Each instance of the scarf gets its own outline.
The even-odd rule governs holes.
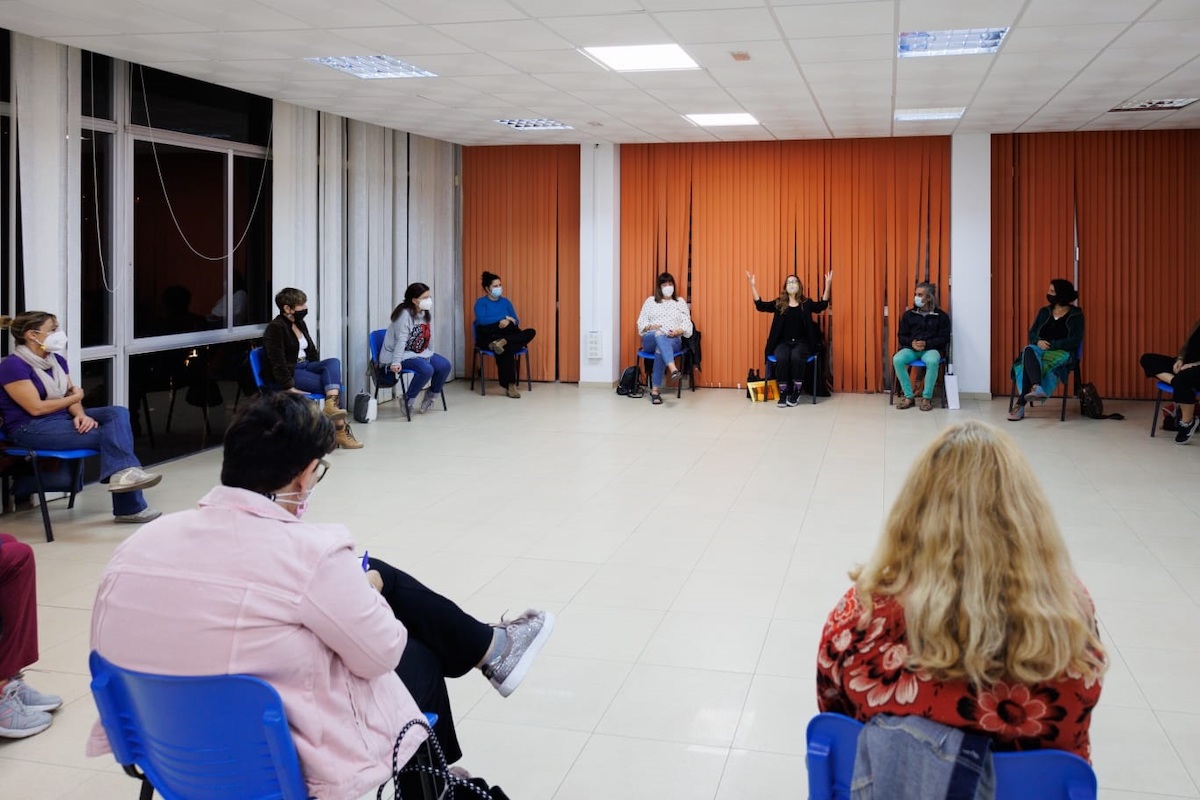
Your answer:
[[[68,377],[57,357],[43,358],[35,355],[27,345],[21,344],[16,347],[13,354],[34,368],[34,374],[40,381],[46,393],[45,400],[63,399],[69,390],[70,382]]]

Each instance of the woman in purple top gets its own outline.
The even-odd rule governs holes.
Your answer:
[[[24,447],[49,450],[92,449],[99,451],[101,482],[108,482],[112,497],[115,522],[142,523],[158,517],[161,513],[148,507],[140,490],[157,485],[162,476],[144,471],[134,453],[128,410],[122,407],[99,407],[85,409],[82,404],[83,391],[70,380],[66,359],[60,354],[67,348],[67,336],[59,328],[57,318],[48,312],[30,311],[11,317],[0,317],[0,329],[9,328],[16,344],[13,354],[0,361],[0,413],[3,417],[3,431],[12,443]]]

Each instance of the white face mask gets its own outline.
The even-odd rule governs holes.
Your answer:
[[[311,488],[305,491],[279,493],[274,496],[274,501],[293,506],[293,513],[298,519],[302,518],[306,511],[310,500],[316,488],[316,483]],[[284,498],[298,497],[301,498],[296,500]]]
[[[496,298],[501,297],[503,291],[502,287],[492,287],[490,290],[491,295]]]
[[[68,343],[67,335],[61,331],[54,331],[44,336],[42,347],[49,352],[62,352],[66,350]]]
[[[420,310],[427,311],[431,310],[433,306],[433,302],[432,298],[424,298],[418,302],[418,307]]]
[[[913,298],[913,305],[917,308],[923,307],[924,303],[924,298],[918,295]]]
[[[661,286],[661,293],[664,298],[672,298],[674,294],[674,286],[669,284]]]

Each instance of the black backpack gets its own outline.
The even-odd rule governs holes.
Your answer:
[[[1082,385],[1078,390],[1078,396],[1081,403],[1081,415],[1094,419],[1110,419],[1121,420],[1125,419],[1124,415],[1117,413],[1105,414],[1102,400],[1094,384],[1089,382]]]
[[[619,395],[635,398],[643,397],[644,393],[640,384],[637,365],[626,368],[623,372],[617,385],[616,392]]]

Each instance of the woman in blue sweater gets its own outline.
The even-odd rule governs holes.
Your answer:
[[[516,374],[514,354],[527,345],[536,335],[536,329],[520,329],[518,317],[511,301],[503,295],[503,289],[500,276],[484,270],[481,281],[485,294],[476,300],[474,308],[476,344],[495,353],[499,382],[509,398],[520,398],[519,380]]]

